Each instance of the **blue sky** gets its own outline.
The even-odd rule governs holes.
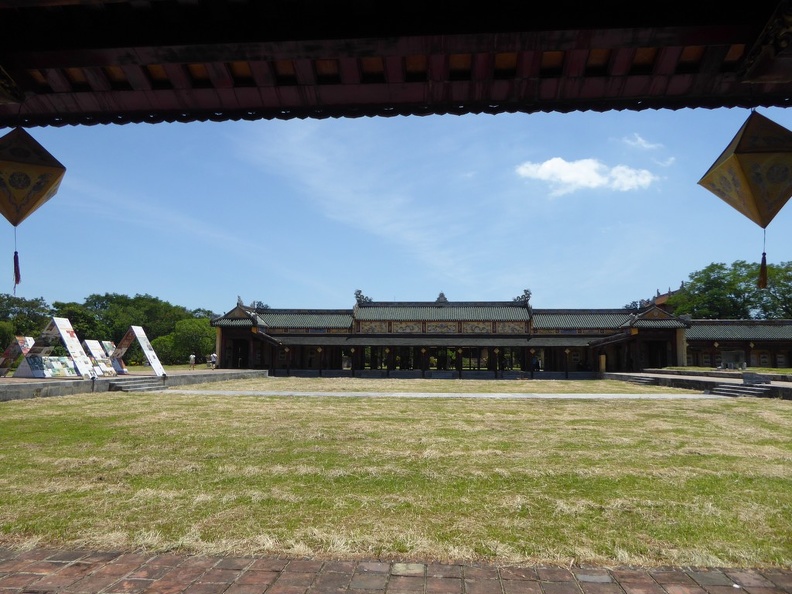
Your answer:
[[[535,308],[613,308],[675,288],[693,272],[713,262],[760,261],[764,241],[762,228],[697,184],[750,114],[744,109],[446,116],[36,128],[27,130],[68,169],[58,193],[16,228],[6,221],[0,244],[0,265],[6,257],[8,284],[0,292],[13,293],[13,251],[18,248],[22,280],[15,293],[24,298],[80,302],[93,293],[148,294],[177,305],[223,313],[234,307],[239,295],[246,304],[259,300],[275,308],[351,308],[357,288],[376,301],[432,301],[442,292],[452,301],[510,300],[530,288]],[[786,205],[767,228],[766,249],[769,263],[792,261],[792,205]],[[758,108],[759,113],[792,130],[792,111]]]

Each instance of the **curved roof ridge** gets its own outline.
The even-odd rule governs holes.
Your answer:
[[[256,311],[259,315],[274,314],[340,314],[351,315],[354,309],[350,308],[340,308],[336,309],[316,308],[268,308]]]
[[[502,307],[506,306],[525,307],[525,303],[510,301],[448,301],[444,302],[430,301],[378,301],[359,303],[358,306],[362,308],[381,307]]]
[[[617,314],[628,314],[632,312],[624,308],[533,308],[534,314]]]
[[[705,324],[720,325],[787,325],[792,324],[792,319],[785,318],[771,319],[752,319],[748,318],[738,319],[717,319],[695,318],[691,320],[691,323],[701,325]]]

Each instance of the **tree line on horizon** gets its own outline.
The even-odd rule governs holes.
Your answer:
[[[187,362],[191,353],[201,360],[215,349],[215,330],[208,322],[218,314],[206,309],[191,310],[146,294],[138,294],[133,297],[114,293],[88,295],[83,303],[58,301],[48,304],[43,297],[28,299],[8,294],[0,294],[0,352],[13,342],[16,336],[30,336],[36,339],[54,316],[68,319],[80,341],[87,340],[111,341],[117,345],[131,326],[142,326],[162,364],[178,364]],[[144,363],[144,356],[139,346],[135,341],[123,358],[129,364]],[[66,354],[57,350],[61,348],[57,346],[54,354]]]
[[[683,283],[678,290],[670,292],[666,305],[677,316],[687,315],[695,319],[754,319],[759,320],[792,319],[792,261],[775,264],[767,263],[767,288],[759,288],[758,283],[760,264],[739,260],[729,265],[722,263],[713,263],[689,275],[689,280]],[[652,303],[653,300],[632,301],[623,307],[638,311],[642,305]]]
[[[79,340],[108,340],[118,344],[132,325],[142,327],[163,364],[185,364],[193,353],[200,362],[215,349],[215,331],[209,321],[219,315],[207,309],[188,309],[147,294],[130,296],[113,293],[89,295],[83,303],[58,301],[48,304],[43,297],[28,299],[9,294],[0,294],[0,352],[13,342],[16,336],[38,337],[52,317],[61,317],[69,320]],[[738,260],[731,264],[713,263],[701,270],[692,272],[678,290],[671,292],[666,304],[676,316],[687,315],[696,319],[792,319],[792,261],[767,265],[767,288],[758,288],[759,264]],[[143,363],[143,352],[134,342],[124,357],[129,364]],[[623,308],[637,311],[654,300],[628,302]],[[254,302],[257,307],[269,308],[261,302]]]

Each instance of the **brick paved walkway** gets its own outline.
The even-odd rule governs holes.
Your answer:
[[[792,570],[769,569],[655,568],[638,569],[568,568],[536,566],[510,567],[362,561],[325,561],[248,557],[214,557],[109,553],[78,551],[36,550],[21,552],[0,549],[0,594],[104,594],[141,593],[172,594],[543,594],[734,594],[740,590],[748,594],[792,594]]]

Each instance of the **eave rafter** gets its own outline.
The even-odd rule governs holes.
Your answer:
[[[488,5],[479,18],[473,20],[439,7],[428,8],[417,0],[404,0],[385,17],[363,0],[334,3],[306,0],[298,5],[285,0],[277,4],[246,0],[8,0],[0,2],[0,17],[7,33],[0,45],[0,126],[51,126],[138,122],[313,118],[478,113],[515,113],[735,107],[787,106],[792,95],[792,55],[788,41],[792,27],[788,1],[758,0],[747,9],[708,0],[692,4],[675,0],[649,11],[615,0],[598,7],[560,2],[540,16],[523,2],[509,1]]]

